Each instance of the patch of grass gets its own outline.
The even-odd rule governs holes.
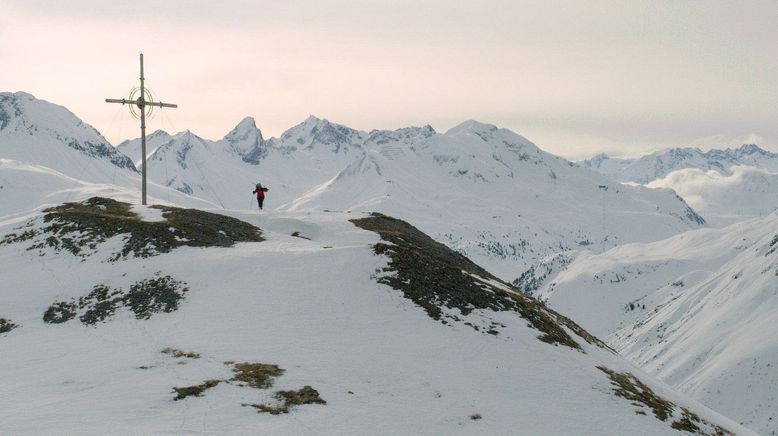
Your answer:
[[[190,396],[194,396],[198,397],[202,396],[204,391],[208,389],[212,388],[218,385],[222,381],[218,380],[211,379],[205,381],[201,384],[197,385],[182,387],[174,387],[172,391],[177,394],[174,400],[180,400]]]
[[[18,325],[14,323],[10,320],[4,318],[0,318],[0,334],[9,332],[14,329],[18,327]]]
[[[177,310],[181,301],[188,290],[184,283],[176,280],[169,276],[162,276],[158,272],[156,277],[133,283],[127,293],[122,288],[115,288],[102,284],[95,285],[90,293],[76,300],[55,302],[44,312],[43,319],[45,323],[62,323],[71,320],[80,312],[79,320],[85,325],[93,325],[99,322],[104,322],[115,314],[118,309],[124,306],[128,307],[138,319],[147,319],[156,313],[168,313]]]
[[[638,403],[649,407],[653,412],[656,418],[665,422],[668,417],[672,415],[674,404],[656,395],[651,389],[630,373],[619,373],[602,366],[596,367],[606,373],[611,381],[616,395],[627,399],[633,402],[633,404]]]
[[[112,261],[131,256],[144,258],[171,251],[180,246],[203,247],[230,247],[239,242],[258,242],[263,240],[260,229],[248,223],[227,216],[191,209],[186,209],[164,206],[150,206],[162,210],[164,221],[146,222],[132,212],[130,204],[106,198],[93,197],[83,202],[66,203],[44,210],[43,227],[38,230],[30,229],[18,234],[12,233],[0,241],[0,245],[34,240],[34,244],[27,249],[42,249],[48,246],[57,251],[67,251],[77,256],[86,257],[102,242],[117,235],[126,235],[122,249],[111,256]]]
[[[78,305],[80,310],[86,308],[86,311],[78,318],[84,325],[92,325],[98,322],[102,322],[111,317],[122,304],[121,290],[114,290],[106,285],[96,285],[93,289],[87,296],[79,298]]]
[[[259,389],[265,389],[271,387],[274,378],[282,375],[286,371],[274,364],[243,362],[233,363],[233,371],[235,374],[231,380],[246,383],[248,386]]]
[[[269,413],[275,415],[288,413],[295,406],[307,404],[326,404],[326,401],[321,398],[319,392],[310,386],[307,385],[298,390],[277,391],[274,395],[275,399],[279,401],[280,405],[253,404],[250,406],[256,408],[260,412]]]
[[[189,290],[182,282],[177,281],[170,276],[162,276],[144,280],[131,285],[130,290],[123,298],[123,302],[133,311],[137,319],[148,319],[152,314],[161,312],[168,313],[172,312],[178,309],[179,302]]]
[[[395,274],[380,276],[377,281],[403,292],[404,296],[423,308],[431,318],[446,323],[443,308],[458,309],[464,316],[476,309],[490,309],[496,311],[514,311],[529,322],[531,326],[541,332],[540,340],[552,344],[557,344],[580,350],[580,345],[565,331],[566,327],[591,344],[604,348],[608,348],[604,343],[567,318],[545,307],[535,299],[525,295],[511,285],[497,278],[465,257],[431,238],[406,222],[374,212],[370,217],[351,220],[358,227],[378,233],[383,241],[374,245],[374,252],[389,257],[389,266],[383,270]],[[455,322],[458,318],[447,316]]]
[[[597,368],[607,374],[614,388],[614,394],[631,401],[633,405],[646,406],[653,411],[655,417],[663,422],[677,413],[678,406],[671,402],[660,397],[632,374],[627,372],[620,373],[603,366],[597,366]],[[727,435],[735,436],[732,432],[720,426],[707,422],[685,407],[680,407],[681,417],[671,423],[671,428],[683,431],[687,431],[694,434],[722,436]],[[634,413],[645,415],[644,411],[638,410]]]
[[[199,353],[193,352],[186,352],[178,349],[167,347],[160,351],[161,353],[169,355],[175,358],[184,358],[197,359],[201,357]]]
[[[47,308],[43,315],[43,321],[47,323],[54,324],[63,323],[72,319],[76,316],[78,308],[77,304],[74,302],[56,302]]]
[[[700,424],[700,418],[695,414],[691,412],[686,408],[682,408],[682,416],[679,420],[675,421],[671,424],[671,427],[677,430],[686,431],[693,433],[697,433],[700,431],[700,427],[694,423]]]

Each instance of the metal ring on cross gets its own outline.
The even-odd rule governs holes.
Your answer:
[[[140,119],[140,109],[137,104],[129,104],[129,108],[132,115],[135,119]],[[131,91],[128,100],[135,101],[139,100],[140,94],[140,87],[134,87]],[[153,96],[150,90],[146,87],[144,87],[144,101],[150,102],[153,101]],[[145,115],[147,119],[151,119],[153,115],[154,111],[154,106],[146,106]]]

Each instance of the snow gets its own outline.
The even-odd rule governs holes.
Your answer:
[[[147,206],[139,205],[132,205],[130,209],[132,213],[136,214],[142,221],[151,222],[161,222],[166,220],[163,216],[163,211],[160,209]]]
[[[473,434],[599,434],[603,432],[639,434],[677,434],[668,425],[650,416],[636,415],[628,400],[613,396],[609,382],[597,365],[633,372],[665,397],[692,408],[706,418],[748,435],[748,430],[682,397],[609,352],[585,345],[586,353],[541,342],[515,313],[482,313],[507,326],[505,336],[484,335],[466,326],[447,326],[433,320],[394,290],[375,282],[371,275],[386,265],[386,259],[370,252],[377,235],[358,229],[347,221],[354,214],[220,211],[263,227],[265,242],[240,244],[234,248],[182,249],[158,257],[109,263],[89,257],[83,262],[66,253],[39,256],[15,245],[0,247],[0,262],[5,266],[3,315],[22,326],[1,338],[0,369],[8,394],[0,399],[0,417],[5,431],[14,434],[59,433],[99,434],[118,433],[234,434],[239,433],[301,434]],[[40,314],[55,300],[81,296],[97,283],[124,287],[159,270],[187,283],[191,289],[178,311],[139,321],[122,311],[112,320],[89,328],[75,321],[59,325],[44,325]],[[308,384],[318,390],[328,405],[303,405],[286,417],[261,414],[240,404],[268,401],[270,392],[224,383],[196,398],[173,401],[172,388],[232,376],[224,360],[273,362],[286,370],[272,389],[295,389]],[[185,360],[185,365],[159,351],[166,347],[198,352],[202,358]],[[314,242],[288,236],[292,228],[318,235]],[[484,417],[476,421],[468,417],[477,413]]]

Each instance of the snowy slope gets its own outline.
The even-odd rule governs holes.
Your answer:
[[[772,153],[761,148],[754,144],[744,144],[740,148],[714,149],[704,152],[698,148],[674,148],[660,151],[635,159],[627,159],[611,158],[604,154],[598,155],[590,159],[579,162],[581,166],[592,169],[606,175],[615,180],[622,182],[632,182],[643,184],[662,178],[674,171],[687,168],[694,168],[706,171],[713,170],[725,175],[730,175],[733,166],[744,165],[757,167],[774,172],[778,172],[778,154]]]
[[[775,248],[778,237],[778,215],[773,213],[766,217],[738,223],[722,229],[704,229],[692,231],[650,244],[628,244],[597,255],[588,252],[568,254],[566,262],[555,259],[534,268],[537,277],[547,276],[528,289],[555,309],[567,314],[641,367],[696,399],[732,417],[763,434],[778,434],[775,366],[778,365],[778,342],[773,332],[778,319],[778,296],[775,291],[777,267]],[[518,285],[528,285],[531,279]]]
[[[504,283],[398,222],[382,219],[357,226],[348,221],[363,214],[220,211],[260,227],[263,240],[219,247],[179,247],[167,252],[156,245],[172,231],[181,245],[193,238],[233,238],[244,225],[201,213],[133,207],[144,218],[121,214],[122,206],[105,200],[93,200],[45,222],[39,212],[0,222],[0,263],[3,267],[1,326],[18,326],[0,334],[0,379],[7,395],[0,396],[0,419],[4,432],[15,434],[554,434],[679,434],[671,425],[713,434],[717,424],[740,435],[753,433],[663,386],[596,342],[568,321],[519,296]],[[463,308],[491,301],[520,302],[527,312],[490,308],[462,310],[443,307],[439,321],[419,306],[439,299],[426,293],[446,289],[435,285],[414,296],[405,288],[426,277],[413,275],[414,268],[448,268],[454,262],[458,286],[476,286],[448,303]],[[259,413],[251,404],[278,405],[272,391],[297,389],[310,385],[327,404],[303,404],[284,414]],[[388,222],[401,238],[383,247],[369,226]],[[406,239],[414,241],[412,250],[420,261],[400,267],[391,251],[404,249]],[[238,371],[243,362],[279,366],[250,366],[265,371],[272,388]],[[125,226],[127,233],[98,240],[94,236],[117,225]],[[194,234],[181,233],[192,221],[204,223]],[[82,250],[71,253],[75,246],[58,243],[76,237]],[[167,228],[144,244],[129,244]],[[168,285],[148,285],[169,275]],[[123,257],[113,255],[130,246],[136,247]],[[68,223],[81,223],[76,232],[68,232]],[[50,225],[59,226],[56,234],[43,230]],[[173,304],[169,292],[184,296]],[[208,227],[214,218],[225,225]],[[72,309],[78,317],[64,321]],[[172,219],[185,212],[191,219]]]
[[[253,202],[250,192],[257,181],[270,187],[266,207],[281,210],[312,211],[330,210],[379,211],[414,221],[425,231],[508,279],[518,276],[528,264],[554,251],[590,244],[608,248],[623,242],[656,240],[702,225],[701,218],[671,191],[621,186],[593,172],[581,169],[563,159],[544,152],[526,139],[507,130],[470,120],[441,135],[429,127],[363,132],[311,116],[279,137],[264,140],[252,119],[245,119],[221,141],[211,142],[190,134],[177,134],[172,141],[160,147],[149,162],[149,177],[161,184],[206,199],[227,208],[245,208]]]
[[[79,180],[46,167],[7,159],[0,158],[0,220],[9,219],[15,216],[25,216],[32,209],[41,209],[68,201],[78,201],[95,196],[108,196],[140,203],[139,192],[140,181],[137,177],[128,180],[125,187],[108,182],[95,183]],[[175,204],[191,207],[216,207],[213,203],[183,194],[175,190],[152,183],[148,187],[149,201],[154,203]]]
[[[750,166],[734,166],[729,169],[731,174],[727,176],[713,170],[706,171],[691,168],[675,171],[646,185],[651,188],[669,188],[674,190],[681,196],[699,213],[703,216],[710,225],[718,227],[756,217],[764,216],[778,208],[778,173]]]

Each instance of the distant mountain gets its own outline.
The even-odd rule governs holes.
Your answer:
[[[626,244],[598,255],[590,252],[559,254],[532,268],[516,285],[546,302],[551,307],[570,316],[639,366],[692,397],[763,434],[778,435],[778,400],[775,396],[778,384],[774,369],[778,363],[778,343],[773,328],[778,322],[778,295],[775,290],[778,267],[778,214],[773,213],[766,217],[738,223],[722,229],[701,229],[680,234],[663,241],[645,244]]]
[[[611,158],[604,154],[598,155],[590,159],[579,162],[582,167],[592,169],[621,182],[633,182],[641,184],[645,184],[664,177],[676,170],[688,168],[695,168],[705,171],[714,170],[724,175],[731,175],[731,167],[741,165],[747,165],[778,173],[778,155],[765,150],[754,144],[745,144],[735,149],[728,148],[724,150],[714,149],[704,152],[698,148],[674,148],[657,152],[635,159],[627,159]]]
[[[149,160],[149,177],[160,184],[213,202],[227,208],[254,208],[250,192],[258,181],[270,187],[266,206],[274,209],[304,211],[330,210],[379,211],[414,221],[424,230],[507,278],[514,278],[531,263],[553,252],[588,245],[608,247],[629,241],[652,241],[705,224],[703,220],[672,191],[623,186],[543,151],[522,136],[490,125],[469,120],[441,135],[428,126],[363,132],[312,116],[276,138],[264,139],[251,118],[244,119],[220,141],[209,141],[187,132],[173,136],[170,141],[159,146]]]
[[[3,91],[0,95],[0,158],[10,159],[43,166],[86,181],[102,181],[111,180],[118,173],[136,173],[136,169],[131,159],[114,149],[99,132],[79,119],[66,108],[35,98],[31,95],[23,92],[10,93]]]
[[[116,146],[117,150],[127,156],[133,161],[136,168],[140,169],[142,165],[142,154],[141,149],[142,147],[140,138],[129,140],[125,140]],[[172,140],[172,136],[166,132],[161,130],[157,130],[147,135],[146,142],[147,142],[146,147],[147,147],[146,154],[147,158],[153,154],[158,147]]]
[[[397,434],[678,435],[680,430],[702,435],[753,435],[749,430],[676,392],[631,365],[569,319],[549,309],[403,221],[381,215],[354,213],[221,211],[223,215],[196,209],[134,205],[98,197],[31,213],[22,220],[0,221],[0,254],[4,303],[0,308],[0,382],[8,394],[0,396],[0,423],[7,434]],[[200,149],[196,137],[179,139]]]

